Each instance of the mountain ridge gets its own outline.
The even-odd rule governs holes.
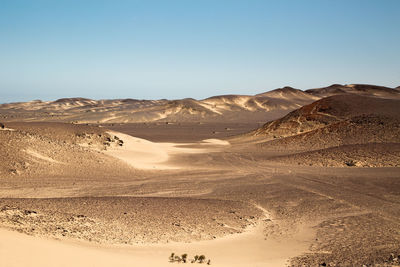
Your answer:
[[[189,98],[170,100],[165,99],[155,100],[142,100],[129,98],[123,99],[106,99],[96,100],[80,97],[63,98],[52,101],[35,100],[27,102],[20,102],[0,104],[1,121],[50,121],[84,123],[127,123],[160,122],[170,121],[175,122],[216,122],[220,121],[239,122],[255,122],[264,123],[265,121],[277,119],[296,109],[325,97],[337,94],[352,94],[365,95],[384,98],[400,98],[400,91],[392,88],[372,85],[343,85],[335,84],[327,87],[314,89],[302,90],[287,86],[255,95],[218,95],[199,100]]]

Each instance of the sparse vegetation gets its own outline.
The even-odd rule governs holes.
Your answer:
[[[174,259],[175,253],[171,253],[170,257],[169,258],[170,262],[174,262]]]
[[[190,260],[190,263],[197,263],[201,264],[206,263],[207,265],[211,265],[211,261],[209,258],[207,262],[206,260],[206,256],[204,255],[195,255],[194,258],[189,260],[188,258],[188,254],[183,254],[180,256],[176,255],[175,253],[171,253],[170,258],[169,256],[169,261],[172,263],[176,262],[181,263],[188,263]]]
[[[199,256],[197,255],[195,255],[193,260],[190,262],[193,263],[197,262]]]
[[[174,261],[181,262],[182,260],[182,258],[176,255],[175,254]]]
[[[205,261],[206,257],[204,255],[200,255],[202,256],[199,256],[198,261],[199,259],[199,263],[203,263]]]
[[[353,160],[349,160],[345,161],[345,163],[346,165],[351,167],[356,166],[356,162]]]
[[[187,256],[189,256],[185,253],[184,255],[183,253],[181,257],[184,264],[185,263],[187,262]]]

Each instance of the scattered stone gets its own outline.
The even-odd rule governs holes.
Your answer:
[[[38,214],[37,213],[36,211],[28,210],[24,210],[24,215]]]

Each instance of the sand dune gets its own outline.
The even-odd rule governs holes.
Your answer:
[[[123,146],[115,145],[102,152],[106,154],[122,160],[135,168],[140,169],[176,169],[181,168],[184,166],[175,165],[166,163],[172,154],[206,153],[206,149],[198,149],[182,148],[184,144],[164,143],[156,143],[143,139],[116,132],[109,131],[108,133],[112,136],[117,136],[119,140],[123,140]],[[205,142],[216,144],[227,144],[227,142],[221,140],[216,139],[207,141]]]
[[[218,145],[228,145],[230,144],[229,141],[217,139],[206,139],[202,141],[204,143]]]

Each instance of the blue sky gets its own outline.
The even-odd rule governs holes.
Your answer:
[[[5,102],[80,96],[96,99],[107,98],[131,98],[148,99],[193,97],[198,99],[221,94],[253,94],[288,85],[302,89],[325,86],[335,83],[368,83],[389,86],[400,86],[400,0],[284,0],[268,1],[202,0],[82,1],[0,0],[0,102]]]

